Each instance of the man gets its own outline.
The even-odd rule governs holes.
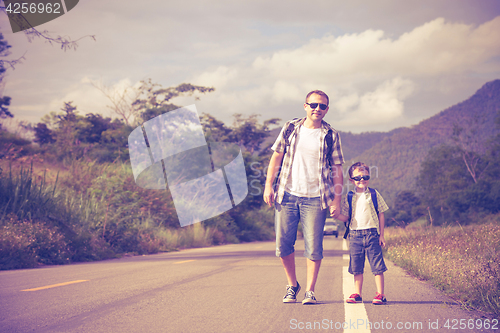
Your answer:
[[[297,233],[298,223],[302,223],[305,247],[304,255],[307,259],[307,277],[306,292],[302,304],[313,304],[317,302],[314,294],[315,286],[323,255],[323,230],[328,206],[332,216],[336,217],[340,213],[343,181],[342,165],[344,161],[338,132],[323,120],[329,109],[329,98],[323,91],[315,90],[308,93],[304,107],[307,117],[295,119],[286,123],[272,148],[274,151],[269,164],[263,200],[271,207],[275,203],[276,255],[281,258],[288,282],[287,291],[283,303],[296,302],[296,296],[301,287],[296,278],[294,247]],[[274,187],[273,182],[279,173]]]

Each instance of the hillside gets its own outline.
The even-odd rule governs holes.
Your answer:
[[[455,124],[464,128],[471,132],[480,145],[493,135],[497,130],[494,124],[500,108],[500,80],[496,80],[487,83],[470,98],[443,111],[434,116],[423,121],[417,125],[400,130],[393,135],[385,138],[355,158],[372,166],[374,170],[372,186],[377,188],[391,203],[399,191],[416,188],[416,178],[419,172],[421,163],[431,148],[444,144],[453,143],[451,138]]]

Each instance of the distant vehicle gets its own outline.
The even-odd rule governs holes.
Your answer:
[[[331,234],[331,235],[335,235],[336,238],[338,238],[338,230],[339,226],[338,225],[334,220],[333,218],[327,218],[325,223],[324,230],[324,235]]]

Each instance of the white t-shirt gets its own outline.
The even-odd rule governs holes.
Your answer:
[[[286,184],[286,191],[296,196],[303,197],[320,197],[320,192],[319,187],[321,171],[320,158],[321,134],[321,128],[315,129],[311,129],[301,126],[297,134],[296,141],[296,148],[292,164],[291,171]]]
[[[351,223],[351,230],[359,230],[373,228],[377,228],[376,222],[372,219],[370,207],[370,203],[367,201],[366,196],[364,192],[360,193],[356,193],[355,197],[354,195],[352,200],[357,200],[356,203],[355,210]]]

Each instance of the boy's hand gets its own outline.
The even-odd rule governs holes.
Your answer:
[[[383,247],[385,247],[386,244],[385,239],[383,235],[380,235],[379,238],[379,244]]]

